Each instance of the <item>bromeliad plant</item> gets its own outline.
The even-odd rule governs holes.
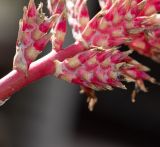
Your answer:
[[[160,62],[160,14],[158,13],[160,10],[160,0],[99,0],[101,10],[90,20],[87,4],[87,0],[48,0],[48,7],[51,16],[48,18],[42,11],[43,6],[42,2],[37,9],[33,0],[30,0],[28,7],[24,7],[24,11],[23,18],[20,20],[19,27],[18,37],[16,45],[16,54],[13,61],[13,70],[7,75],[0,80],[0,103],[3,104],[11,95],[32,82],[49,75],[53,75],[68,82],[80,85],[81,89],[80,93],[86,93],[88,98],[87,100],[89,109],[92,111],[94,106],[97,101],[95,91],[106,90],[111,90],[116,87],[126,89],[124,82],[135,82],[135,89],[132,94],[132,102],[135,102],[135,96],[138,90],[147,91],[143,81],[148,81],[152,83],[156,83],[156,80],[147,74],[150,69],[130,57],[131,51],[136,51],[141,54],[150,58],[157,62]],[[65,48],[62,47],[65,37],[67,29],[66,25],[67,21],[71,27],[73,36],[75,39],[75,43]],[[36,60],[37,56],[43,51],[49,41],[52,43],[52,51],[48,54],[40,59]],[[122,45],[127,45],[129,49],[128,51],[120,51],[119,48]]]

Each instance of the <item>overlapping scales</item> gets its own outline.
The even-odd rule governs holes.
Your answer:
[[[42,11],[43,4],[41,2],[38,8],[36,8],[36,6],[34,2],[34,0],[30,0],[28,7],[24,7],[24,11],[23,18],[20,20],[19,25],[19,29],[17,41],[16,46],[16,52],[13,63],[13,68],[25,72],[27,75],[27,71],[31,62],[33,62],[45,47],[49,41],[52,35],[52,33],[50,33],[50,30],[53,26],[57,17],[57,15],[53,15],[49,18],[48,19]]]

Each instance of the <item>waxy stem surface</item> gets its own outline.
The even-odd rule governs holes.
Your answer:
[[[25,86],[33,82],[46,76],[51,75],[53,74],[55,70],[54,61],[57,60],[62,61],[67,58],[69,58],[86,49],[81,43],[78,42],[62,50],[57,53],[54,50],[49,53],[49,54],[34,62],[32,62],[28,70],[28,75],[26,76],[24,72],[16,70],[13,70],[0,80],[0,101],[4,101],[8,99],[11,95],[18,91]]]

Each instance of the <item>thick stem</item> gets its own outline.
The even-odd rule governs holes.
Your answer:
[[[73,56],[79,52],[83,51],[85,49],[81,43],[76,43],[62,50],[57,53],[53,51],[49,53],[49,54],[38,60],[32,63],[29,68],[27,77],[23,72],[22,72],[15,70],[13,70],[0,80],[0,99],[1,101],[5,101],[10,96],[25,86],[31,83],[32,82],[42,78],[49,75],[53,74],[55,69],[54,62],[52,61],[57,60],[62,61],[66,58],[72,57]]]

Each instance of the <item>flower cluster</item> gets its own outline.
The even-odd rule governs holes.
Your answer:
[[[117,49],[112,49],[123,44],[128,45],[129,49],[137,51],[143,55],[147,56],[158,62],[160,61],[159,57],[160,41],[159,29],[160,15],[157,13],[160,9],[160,2],[156,0],[151,1],[143,0],[99,0],[101,11],[94,16],[90,21],[86,3],[86,0],[66,0],[66,6],[68,14],[68,21],[72,28],[73,37],[78,41],[82,42],[88,50],[78,54],[71,58],[67,59],[62,62],[56,61],[56,70],[55,74],[57,77],[73,83],[79,84],[84,89],[91,89],[86,91],[89,96],[91,104],[88,105],[91,111],[93,108],[93,98],[95,101],[95,93],[93,97],[93,90],[104,90],[109,89],[110,91],[113,87],[126,88],[120,81],[130,81],[135,82],[136,87],[146,92],[147,90],[144,85],[143,81],[147,80],[155,84],[155,79],[146,74],[145,72],[150,70],[128,56],[128,52],[121,52]],[[132,102],[135,102],[135,91],[133,91],[132,98]]]
[[[155,82],[155,79],[151,77],[147,74],[144,72],[148,71],[148,68],[142,65],[128,56],[128,54],[132,51],[121,52],[117,49],[113,48],[115,49],[107,49],[103,51],[99,51],[96,49],[92,49],[79,53],[78,54],[71,58],[66,59],[62,62],[58,61],[55,61],[56,69],[54,75],[59,78],[67,81],[73,83],[78,84],[84,89],[90,89],[90,93],[88,90],[87,94],[91,95],[92,92],[93,94],[93,90],[99,91],[100,90],[111,90],[115,87],[123,89],[126,89],[125,84],[124,86],[123,82],[135,82],[136,86],[141,90],[145,92],[147,92],[147,90],[144,85],[143,81],[146,80],[153,83]],[[92,102],[92,99],[95,99],[95,95],[91,97],[89,102],[93,103]],[[132,97],[132,102],[135,102],[135,96]],[[90,110],[93,110],[93,105],[92,107],[89,105]]]
[[[16,47],[16,54],[13,62],[13,66],[16,71],[0,81],[0,86],[3,86],[5,90],[0,90],[0,100],[6,101],[5,96],[9,96],[31,82],[47,75],[52,74],[61,79],[80,85],[81,89],[81,93],[86,93],[88,97],[89,108],[92,112],[94,106],[97,101],[95,91],[104,90],[112,90],[114,87],[126,89],[124,82],[131,82],[135,83],[135,89],[132,94],[132,102],[135,102],[135,96],[138,90],[147,91],[143,81],[148,81],[152,83],[156,83],[155,79],[148,75],[149,68],[148,68],[130,57],[131,51],[136,51],[141,54],[150,58],[157,62],[160,62],[160,0],[98,0],[101,9],[91,20],[90,18],[86,0],[48,0],[48,7],[50,14],[50,18],[46,17],[42,10],[42,2],[37,9],[33,0],[30,0],[28,7],[24,7],[24,14],[20,22],[18,37]],[[67,30],[67,21],[71,28],[75,43],[64,49],[63,46]],[[41,60],[38,60],[34,65],[34,61],[50,40],[52,44],[52,51]],[[128,51],[120,51],[119,48],[122,44],[128,46]],[[18,75],[22,81],[23,79],[23,84],[15,80]],[[29,66],[33,61],[33,67]],[[14,86],[14,90],[9,87]],[[10,85],[9,81],[10,81],[13,80]]]
[[[52,35],[53,34],[48,31],[54,26],[55,22],[55,19],[59,16],[55,15],[53,15],[49,18],[48,19],[42,11],[43,4],[41,2],[38,8],[37,9],[33,0],[30,0],[28,7],[24,7],[24,11],[23,18],[20,20],[19,25],[19,29],[17,41],[16,46],[16,52],[13,63],[13,68],[24,72],[27,76],[27,73],[29,66],[37,57],[45,47],[49,41]]]

